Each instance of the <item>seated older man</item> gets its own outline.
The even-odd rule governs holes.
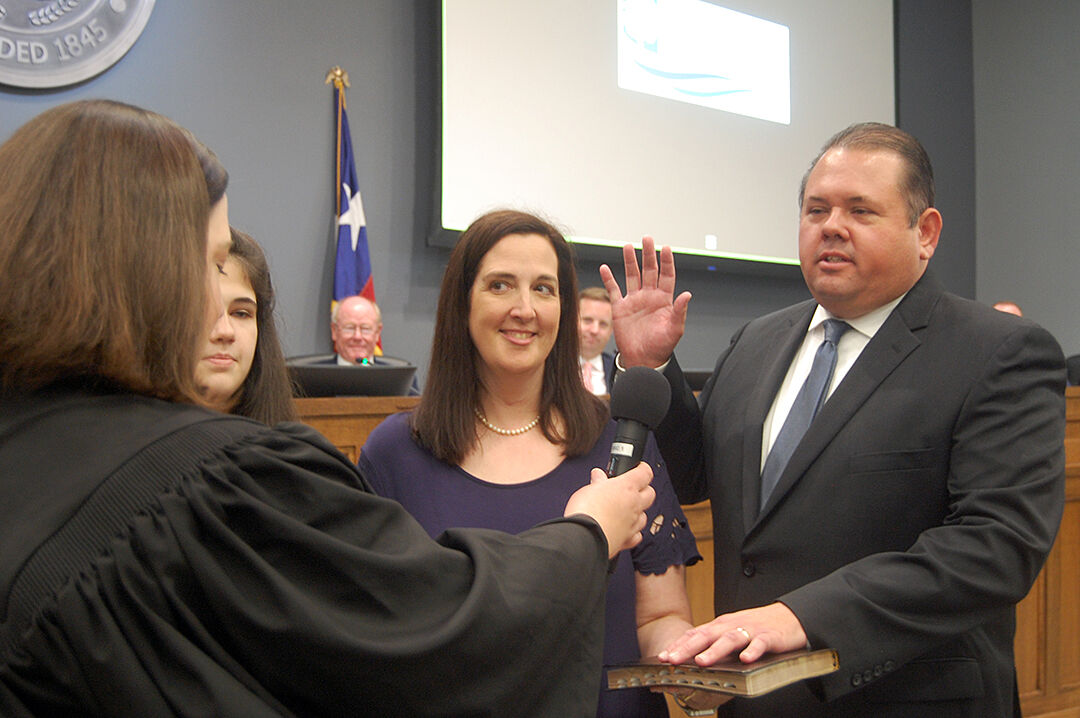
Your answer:
[[[331,332],[337,364],[342,365],[378,365],[385,363],[374,353],[380,341],[382,326],[381,313],[377,304],[362,296],[356,295],[341,300],[335,307],[331,315]],[[421,394],[415,375],[408,395],[415,396]]]

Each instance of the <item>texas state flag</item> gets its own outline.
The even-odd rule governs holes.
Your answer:
[[[337,302],[347,297],[359,294],[375,302],[366,228],[366,221],[357,179],[348,121],[340,88],[335,88],[335,102],[338,108],[338,169],[340,180],[337,225],[337,239],[333,299]]]

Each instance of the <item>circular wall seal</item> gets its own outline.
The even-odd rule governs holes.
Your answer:
[[[97,75],[116,63],[135,42],[146,25],[154,5],[154,0],[0,0],[0,83],[19,87],[48,88],[69,85]]]

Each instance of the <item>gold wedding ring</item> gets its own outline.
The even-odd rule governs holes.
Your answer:
[[[752,642],[752,637],[748,630],[742,627],[736,627],[734,630],[742,634],[746,639],[747,643]]]

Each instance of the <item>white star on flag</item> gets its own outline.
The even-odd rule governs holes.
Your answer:
[[[360,229],[366,226],[366,218],[364,214],[361,196],[359,190],[354,194],[347,183],[343,183],[343,188],[346,195],[350,197],[347,209],[338,217],[338,227],[346,225],[350,227],[351,246],[353,251],[356,251]]]

